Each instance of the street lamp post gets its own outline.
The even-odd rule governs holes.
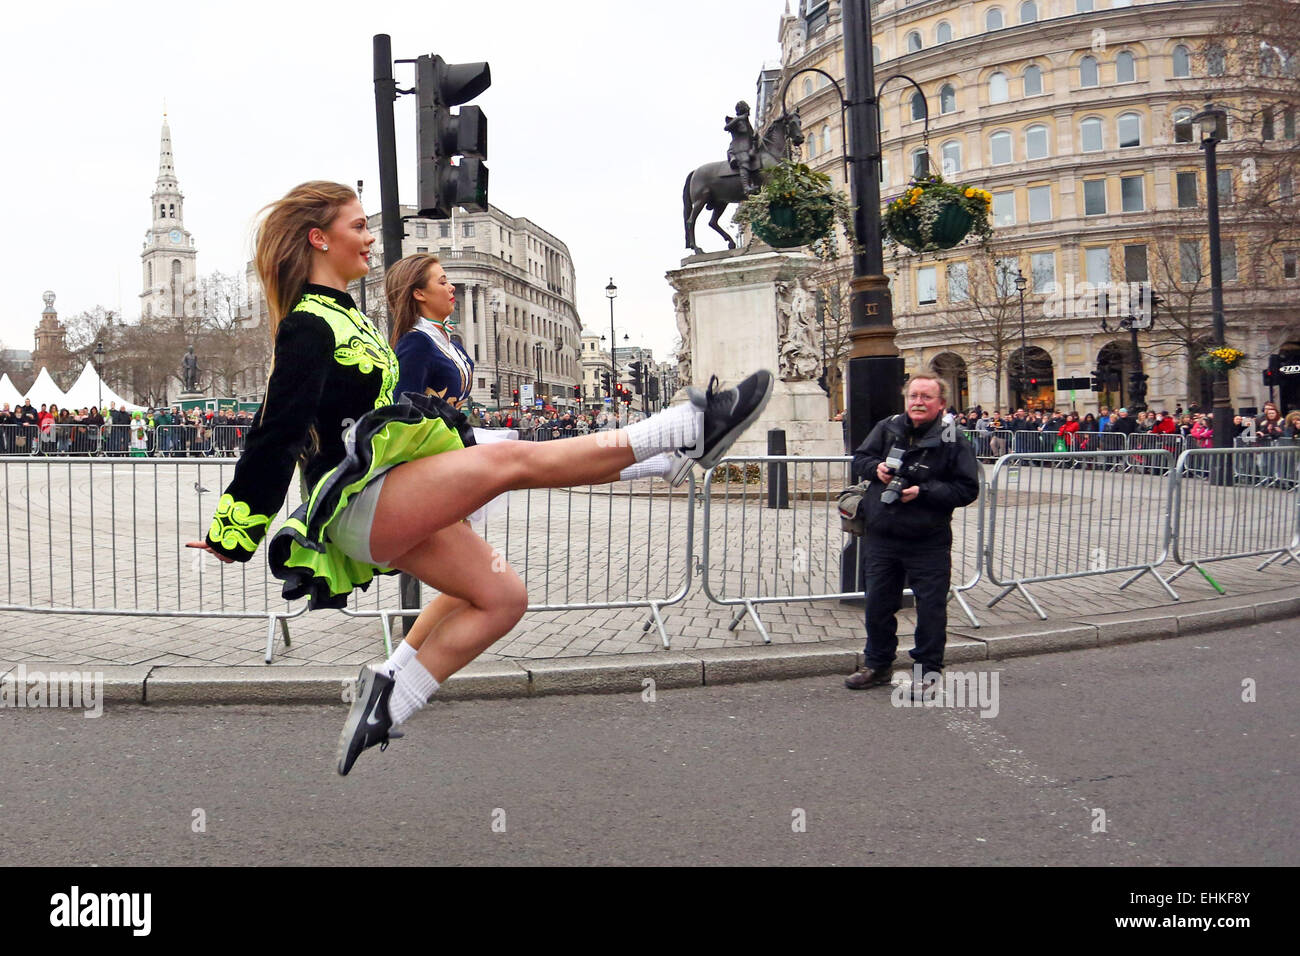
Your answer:
[[[610,385],[611,408],[614,412],[614,427],[619,428],[617,401],[614,397],[614,387],[617,381],[614,356],[615,339],[614,322],[614,300],[617,296],[617,288],[611,276],[609,284],[604,289],[610,305],[610,320],[611,324],[610,341],[611,374]]]
[[[541,371],[541,361],[542,347],[541,343],[534,343],[534,353],[536,369],[536,383],[534,397],[534,405],[536,404],[536,400],[541,397],[542,390]]]
[[[849,400],[850,448],[857,448],[877,422],[902,410],[903,363],[896,345],[889,283],[884,274],[880,206],[880,176],[879,111],[872,58],[872,24],[869,0],[844,0],[842,7],[849,136],[850,184],[854,211],[854,229],[861,247],[854,253],[850,303],[852,344],[849,363]]]
[[[1019,407],[1027,382],[1027,353],[1024,306],[1024,294],[1028,284],[1025,276],[1018,269],[1015,284],[1019,300],[1021,348],[1020,352],[1017,395],[1016,407]]]
[[[366,287],[367,275],[363,275],[359,281],[359,310],[364,314],[367,308]],[[357,196],[359,202],[361,200],[363,191],[363,180],[357,179]]]
[[[494,385],[496,393],[496,405],[499,412],[502,401],[502,386],[500,374],[498,319],[498,312],[503,305],[503,293],[498,289],[493,291],[491,298],[493,325],[494,349]]]
[[[97,343],[93,353],[96,359],[96,369],[98,384],[98,401],[99,411],[102,415],[102,394],[103,358],[106,352],[102,340]]]
[[[1202,137],[1201,146],[1205,153],[1211,282],[1212,338],[1214,345],[1222,347],[1226,341],[1223,308],[1221,255],[1216,152],[1218,143],[1226,138],[1226,110],[1207,103],[1205,109],[1191,118],[1191,122],[1200,124]],[[1232,419],[1227,371],[1216,369],[1213,375],[1213,448],[1232,447]]]

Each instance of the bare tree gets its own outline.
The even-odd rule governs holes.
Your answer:
[[[1021,332],[1019,298],[1015,285],[1014,257],[1002,254],[996,249],[982,249],[965,263],[964,291],[960,264],[947,274],[950,308],[925,319],[926,329],[942,332],[952,345],[969,345],[968,369],[991,375],[994,381],[994,408],[1003,408],[1001,388],[1011,355],[1019,349]]]
[[[843,411],[843,384],[844,364],[849,356],[851,345],[850,283],[852,278],[851,259],[836,259],[827,263],[814,278],[819,290],[822,340],[821,344],[823,372],[819,383],[828,394],[830,418]]]
[[[197,337],[196,350],[201,359],[201,372],[208,387],[215,392],[233,394],[239,387],[241,376],[245,378],[257,368],[265,368],[270,358],[270,344],[264,328],[253,328],[242,279],[238,275],[225,274],[218,271],[205,276],[199,285],[201,330]]]

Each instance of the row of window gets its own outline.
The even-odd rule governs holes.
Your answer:
[[[1104,176],[1082,180],[1083,216],[1104,216],[1112,211],[1111,202],[1114,196]],[[1145,199],[1145,176],[1141,174],[1119,176],[1119,213],[1142,212],[1147,210]],[[1029,223],[1050,222],[1053,217],[1051,184],[1026,187],[1026,211]],[[994,227],[1014,226],[1017,222],[1016,189],[994,191],[991,216]],[[1198,185],[1201,174],[1196,171],[1180,171],[1176,174],[1176,195],[1178,208],[1195,208],[1198,204]],[[1233,201],[1232,169],[1224,168],[1216,171],[1220,205],[1227,205]],[[1282,199],[1293,199],[1294,190],[1290,173],[1284,173],[1279,186]]]
[[[1178,241],[1177,251],[1179,282],[1192,285],[1209,279],[1204,242],[1198,238]],[[1030,252],[1027,291],[1037,294],[1051,294],[1061,291],[1057,278],[1056,251]],[[946,302],[953,304],[968,303],[972,297],[969,262],[961,261],[947,264],[944,269]],[[1095,286],[1114,283],[1110,247],[1084,248],[1085,281]],[[1016,295],[1015,279],[1020,274],[1021,262],[1017,257],[1000,257],[994,262],[992,292],[1001,299]],[[1123,245],[1124,282],[1146,282],[1150,280],[1147,244]],[[936,304],[938,300],[938,266],[930,265],[916,269],[917,303],[921,305]],[[1223,281],[1237,281],[1239,277],[1236,243],[1230,238],[1221,241],[1221,265]],[[1283,253],[1284,276],[1289,279],[1297,278],[1297,256],[1294,249]]]
[[[1035,0],[1024,0],[1015,9],[1016,23],[1025,24],[1037,22],[1040,16],[1039,5]],[[995,6],[986,11],[984,20],[986,31],[991,32],[1003,29],[1009,21],[1002,8]],[[954,36],[951,24],[947,21],[939,21],[934,30],[934,41],[936,45],[951,42]],[[908,33],[905,40],[908,53],[919,52],[923,47],[923,41],[920,32],[915,30]],[[1092,12],[1094,8],[1094,0],[1075,0],[1076,13]],[[1125,7],[1131,5],[1131,0],[1112,0],[1111,7]]]

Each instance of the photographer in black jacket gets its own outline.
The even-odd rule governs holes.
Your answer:
[[[925,674],[924,687],[914,687],[914,694],[923,692],[941,671],[946,640],[946,610],[951,580],[952,512],[977,500],[979,489],[978,464],[973,446],[963,438],[953,421],[942,414],[948,400],[946,382],[926,372],[912,377],[906,388],[905,412],[879,422],[856,452],[853,462],[854,480],[873,478],[861,503],[866,532],[861,543],[866,592],[866,631],[865,666],[844,681],[848,689],[859,689],[889,684],[897,646],[897,618],[906,576],[915,595],[917,612],[914,650],[909,653]]]

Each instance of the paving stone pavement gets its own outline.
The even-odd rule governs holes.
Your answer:
[[[768,510],[764,484],[721,483],[710,496],[666,493],[663,482],[511,494],[508,514],[488,522],[484,535],[524,577],[535,607],[684,597],[662,608],[664,630],[674,650],[740,647],[762,642],[748,615],[731,629],[738,608],[709,601],[702,584],[718,599],[838,593],[842,536],[833,503],[839,480],[802,480],[796,467],[789,510]],[[229,614],[301,610],[282,601],[261,552],[248,565],[224,566],[182,546],[198,537],[233,466],[229,461],[110,462],[74,460],[52,463],[0,462],[3,472],[0,605]],[[1157,556],[1168,487],[1162,475],[1026,468],[982,501],[1000,508],[986,524],[998,536],[991,547],[999,574],[1019,568],[1033,574],[1139,565]],[[266,646],[267,618],[136,616],[0,612],[0,661],[78,664],[230,666],[260,663]],[[533,610],[481,658],[488,661],[653,653],[664,645],[646,607]],[[396,607],[396,577],[382,577],[345,612],[302,612],[288,621],[291,646],[277,642],[275,665],[361,664],[384,654],[383,629],[375,610]],[[1052,619],[1177,605],[1148,573],[1122,591],[1125,572],[1027,585]],[[1295,493],[1271,488],[1233,504],[1215,500],[1213,512],[1186,540],[1197,547],[1240,547],[1240,529],[1286,546],[1294,529]],[[773,644],[862,644],[864,632],[861,607],[826,599],[755,604]],[[1226,606],[1247,593],[1300,584],[1300,562],[1277,563],[1257,573],[1258,558],[1212,563],[1207,568],[1227,591]],[[984,578],[963,595],[983,626],[1038,623],[1037,615],[1014,593],[990,609],[985,605],[1002,591]],[[979,568],[979,506],[957,512],[954,581],[971,581]],[[1217,598],[1210,585],[1193,570],[1174,585],[1186,603]],[[978,634],[956,602],[949,604],[949,629],[954,636]],[[899,614],[904,643],[914,627],[914,612]],[[1158,571],[1166,579],[1176,568],[1167,562]]]

